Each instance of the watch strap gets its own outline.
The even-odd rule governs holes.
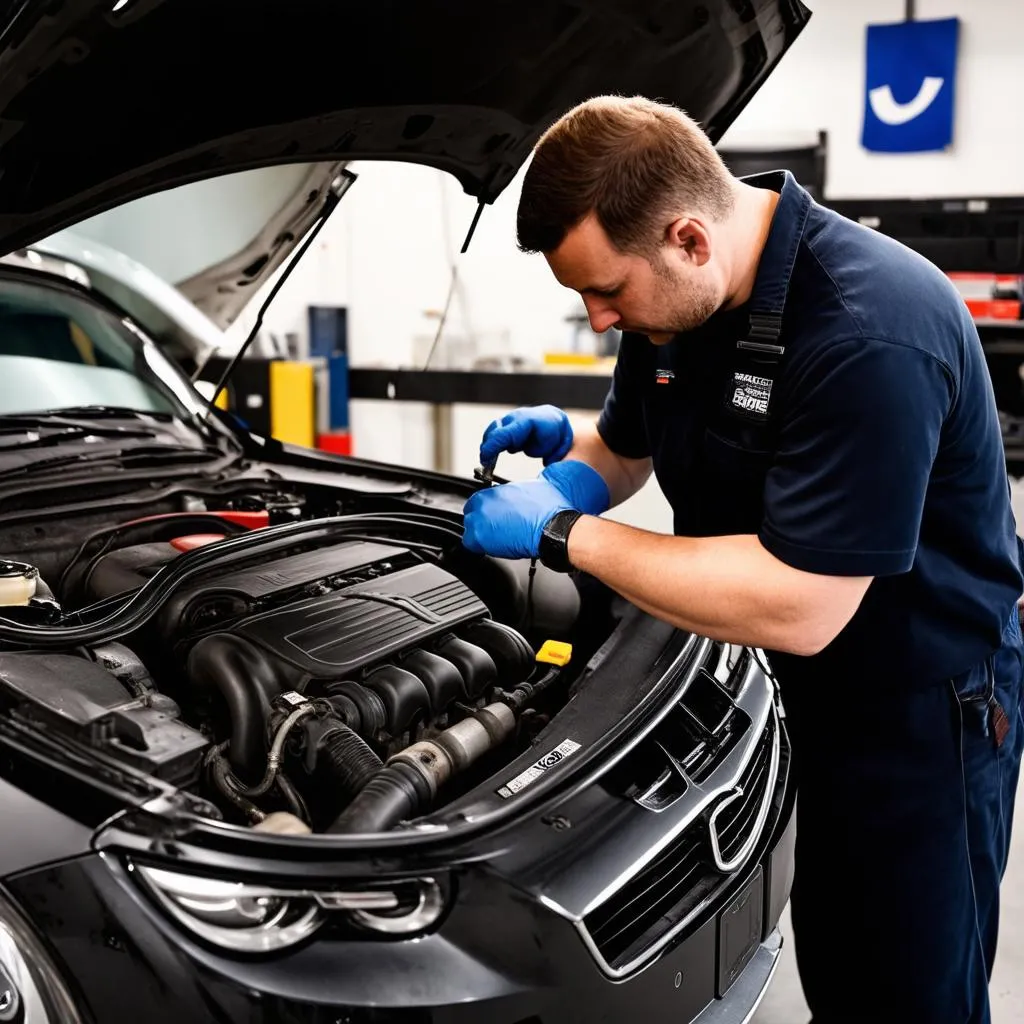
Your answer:
[[[584,513],[575,509],[565,509],[558,512],[548,520],[542,531],[538,548],[538,557],[545,566],[555,571],[568,573],[574,568],[568,558],[568,539],[570,531],[576,522]]]

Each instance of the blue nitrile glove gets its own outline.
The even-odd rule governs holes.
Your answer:
[[[547,467],[537,479],[482,489],[469,498],[464,509],[464,547],[476,553],[505,558],[537,558],[543,528],[557,512],[567,509],[577,509],[591,515],[607,509],[609,500],[608,489],[600,475],[587,464],[573,460],[558,466],[559,472],[551,473],[557,467]]]
[[[572,446],[573,434],[568,416],[561,410],[551,405],[519,408],[492,422],[484,432],[480,448],[480,465],[489,466],[503,450],[512,453],[523,452],[530,457],[543,459],[545,466],[564,458]]]
[[[539,543],[544,525],[558,512],[572,507],[559,490],[549,482],[539,477],[530,481],[510,483],[480,490],[469,498],[464,509],[464,529],[463,544],[469,551],[504,558],[534,558],[538,556]]]
[[[546,467],[540,475],[559,490],[572,507],[586,514],[599,516],[609,509],[611,501],[609,489],[603,477],[587,463],[573,459],[556,462]]]

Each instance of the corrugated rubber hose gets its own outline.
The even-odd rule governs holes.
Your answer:
[[[317,761],[325,764],[346,805],[365,788],[382,767],[382,761],[365,742],[362,738],[346,725],[339,723],[325,730],[318,742]]]

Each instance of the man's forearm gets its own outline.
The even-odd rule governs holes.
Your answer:
[[[613,506],[620,504],[639,490],[651,474],[651,459],[626,459],[612,452],[603,441],[593,421],[573,424],[573,444],[566,458],[579,460],[587,463],[603,477],[609,489]]]
[[[683,629],[718,640],[804,655],[813,654],[829,643],[855,612],[869,581],[859,578],[820,577],[789,567],[770,554],[755,536],[698,538],[676,537],[651,533],[611,521],[584,515],[569,534],[569,557],[574,566],[596,577],[642,609]]]

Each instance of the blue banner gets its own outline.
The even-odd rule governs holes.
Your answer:
[[[949,146],[953,139],[955,84],[959,31],[959,18],[927,21],[909,21],[897,24],[869,25],[867,29],[866,90],[862,145],[868,150],[880,152],[915,152],[938,151]]]

